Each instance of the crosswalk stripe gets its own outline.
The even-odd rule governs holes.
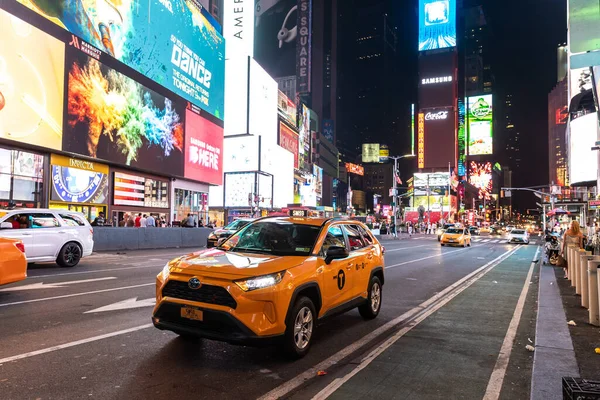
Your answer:
[[[482,243],[486,243],[490,241],[490,239],[485,239],[487,240],[482,240]]]
[[[499,240],[493,240],[489,243],[499,243]]]

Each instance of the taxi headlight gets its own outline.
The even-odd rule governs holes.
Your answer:
[[[264,288],[270,287],[276,285],[282,281],[285,271],[282,271],[274,274],[260,276],[242,280],[236,281],[235,282],[236,285],[245,292],[251,291]]]
[[[170,272],[170,266],[168,262],[164,267],[159,276],[162,281],[166,281],[168,279]]]

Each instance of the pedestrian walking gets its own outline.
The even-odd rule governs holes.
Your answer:
[[[146,226],[147,219],[147,215],[145,214],[144,213],[140,219],[140,227],[145,228]]]
[[[134,222],[135,226],[135,227],[139,228],[141,225],[141,221],[142,215],[140,212],[135,218]]]

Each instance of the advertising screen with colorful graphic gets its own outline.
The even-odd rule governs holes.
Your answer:
[[[311,161],[310,152],[310,134],[311,136],[310,127],[310,109],[303,104],[302,107],[302,111],[299,129],[299,169],[311,173],[310,166]]]
[[[102,64],[96,60],[74,50],[67,53],[68,73],[67,113],[63,139],[63,150],[91,157],[110,161],[151,171],[183,177],[183,119],[185,109],[128,77]]]
[[[62,142],[63,126],[64,61],[65,53],[64,44],[22,20],[0,9],[0,82],[0,138],[33,144],[60,151]]]
[[[108,190],[108,166],[93,162],[85,161],[56,155],[52,155],[51,160],[51,168],[52,180],[50,200],[55,201],[73,203],[107,204]]]
[[[468,142],[468,155],[488,155],[493,153],[493,109],[492,104],[493,98],[490,93],[489,95],[485,95],[470,97],[468,99],[468,133],[469,137]]]
[[[438,173],[415,173],[413,182],[414,194],[416,196],[427,196],[427,194],[432,195],[444,195],[448,191],[449,179],[449,172],[440,172]]]
[[[223,181],[223,128],[211,122],[192,111],[188,109],[186,113],[185,136],[185,150],[186,158],[185,163],[184,176],[188,179],[204,182],[216,185],[221,185]]]
[[[480,163],[473,161],[469,165],[469,183],[479,189],[486,191],[487,193],[491,193],[493,187],[492,166],[492,162],[486,162]]]
[[[279,145],[293,154],[294,158],[294,168],[298,170],[299,163],[298,165],[299,139],[298,134],[288,127],[282,122],[280,122],[279,127]]]
[[[419,51],[456,47],[456,0],[419,0]]]
[[[114,189],[113,193],[114,205],[120,205],[141,207],[154,208],[169,208],[168,195],[169,195],[168,186],[168,182],[120,172],[115,172],[114,177]]]
[[[58,25],[161,85],[167,88],[219,118],[223,119],[224,99],[224,71],[225,45],[223,37],[205,18],[194,0],[149,0],[143,3],[133,0],[107,1],[101,0],[17,0],[21,3]]]
[[[294,102],[290,99],[282,92],[279,89],[278,94],[278,110],[281,115],[289,122],[295,127],[297,127],[297,108]]]

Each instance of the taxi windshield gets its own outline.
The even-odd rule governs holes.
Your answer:
[[[446,230],[446,233],[451,234],[461,234],[463,233],[462,229],[454,228],[450,228]]]
[[[251,221],[243,220],[235,220],[227,225],[224,229],[231,230],[238,230],[240,229],[249,223]]]
[[[522,230],[515,229],[514,231],[513,229],[511,233],[515,235],[522,235],[526,233],[524,232],[526,231]]]
[[[280,255],[306,256],[310,255],[320,232],[321,228],[317,226],[299,224],[283,221],[259,221],[245,227],[220,246],[222,250],[237,252],[247,252]]]

